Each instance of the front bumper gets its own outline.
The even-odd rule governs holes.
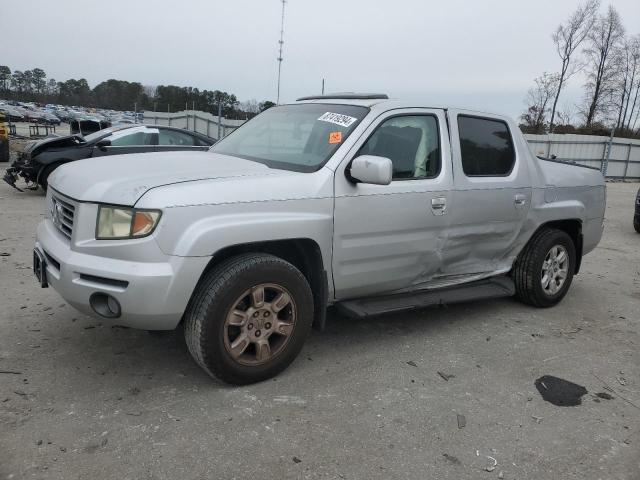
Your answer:
[[[180,321],[201,274],[208,263],[209,257],[180,257],[168,255],[161,262],[139,262],[109,258],[73,251],[69,240],[59,233],[49,218],[38,224],[35,248],[42,253],[46,261],[46,276],[49,284],[71,305],[81,312],[101,319],[107,323],[148,330],[173,330]],[[121,306],[121,315],[117,318],[103,318],[91,308],[89,300],[93,293],[105,293],[114,297]]]
[[[38,170],[36,166],[25,161],[26,157],[24,153],[22,156],[15,161],[5,172],[3,179],[6,183],[20,191],[23,191],[16,185],[16,181],[21,177],[27,182],[27,188],[34,188],[31,184],[35,184],[37,180]]]

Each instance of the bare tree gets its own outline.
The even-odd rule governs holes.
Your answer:
[[[619,96],[620,100],[619,105],[618,120],[616,126],[618,128],[630,128],[630,124],[637,102],[640,89],[640,35],[636,35],[625,39],[623,48],[620,51],[620,63]]]
[[[240,103],[239,107],[244,112],[256,114],[260,112],[259,104],[258,104],[257,100],[253,99],[251,99],[244,102]]]
[[[596,20],[588,36],[588,45],[585,51],[587,58],[587,107],[585,111],[586,126],[591,126],[598,114],[607,112],[609,106],[604,101],[614,89],[613,83],[616,77],[616,51],[624,37],[624,31],[619,14],[613,6],[609,6],[607,12]]]
[[[562,88],[567,80],[574,74],[581,69],[581,65],[576,64],[574,57],[576,51],[587,37],[593,25],[600,4],[598,0],[587,0],[584,4],[580,5],[568,18],[565,23],[559,25],[552,37],[557,53],[561,60],[561,67],[558,81],[558,85],[551,110],[550,126],[550,130],[553,131],[553,129],[557,106]]]
[[[556,95],[558,89],[560,74],[550,74],[546,72],[541,76],[534,79],[535,86],[528,91],[527,98],[527,110],[521,117],[528,129],[540,133],[544,133],[546,125],[546,120],[550,102]]]
[[[144,93],[151,99],[155,98],[157,93],[157,86],[153,85],[144,85]]]

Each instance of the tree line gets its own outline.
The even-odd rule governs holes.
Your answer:
[[[534,86],[528,91],[526,101],[527,107],[521,118],[521,129],[526,133],[575,133],[608,135],[613,127],[617,136],[640,138],[640,35],[627,35],[619,12],[611,5],[601,13],[599,0],[585,0],[551,35],[559,61],[558,71],[551,73],[545,72],[534,80]],[[568,105],[561,110],[559,103],[565,88],[574,76],[580,72],[583,78],[583,98],[577,105]]]
[[[46,72],[40,68],[29,70],[12,70],[7,66],[0,65],[0,97],[7,99],[28,102],[46,103],[107,109],[122,111],[148,110],[174,112],[187,109],[204,111],[217,115],[219,107],[226,118],[246,119],[276,104],[270,101],[264,101],[259,103],[255,100],[240,102],[234,94],[217,90],[201,90],[197,88],[168,85],[150,86],[139,83],[113,79],[106,80],[91,88],[85,78],[58,81],[47,77]]]

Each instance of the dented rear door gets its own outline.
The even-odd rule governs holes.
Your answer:
[[[452,139],[453,167],[454,178],[453,193],[450,222],[443,261],[443,277],[456,278],[461,281],[470,278],[504,272],[510,269],[517,253],[516,247],[521,236],[531,202],[531,185],[527,156],[518,151],[518,143],[515,138],[517,126],[509,119],[496,115],[472,113],[458,110],[448,110]],[[512,164],[508,167],[509,149],[512,149]]]

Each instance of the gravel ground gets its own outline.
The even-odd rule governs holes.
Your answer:
[[[470,303],[365,321],[330,316],[327,332],[314,332],[296,363],[274,380],[238,389],[213,382],[191,361],[179,331],[160,336],[111,326],[73,311],[52,289],[39,290],[30,269],[34,229],[42,215],[43,197],[37,192],[20,193],[0,184],[0,255],[0,282],[0,478],[162,479],[329,478],[362,479],[640,479],[640,265],[638,254],[640,238],[631,225],[636,184],[608,184],[607,226],[601,246],[584,259],[582,270],[564,301],[552,310],[537,310],[507,299]],[[553,375],[584,386],[588,391],[579,406],[563,407],[544,401],[533,383],[542,375]]]

